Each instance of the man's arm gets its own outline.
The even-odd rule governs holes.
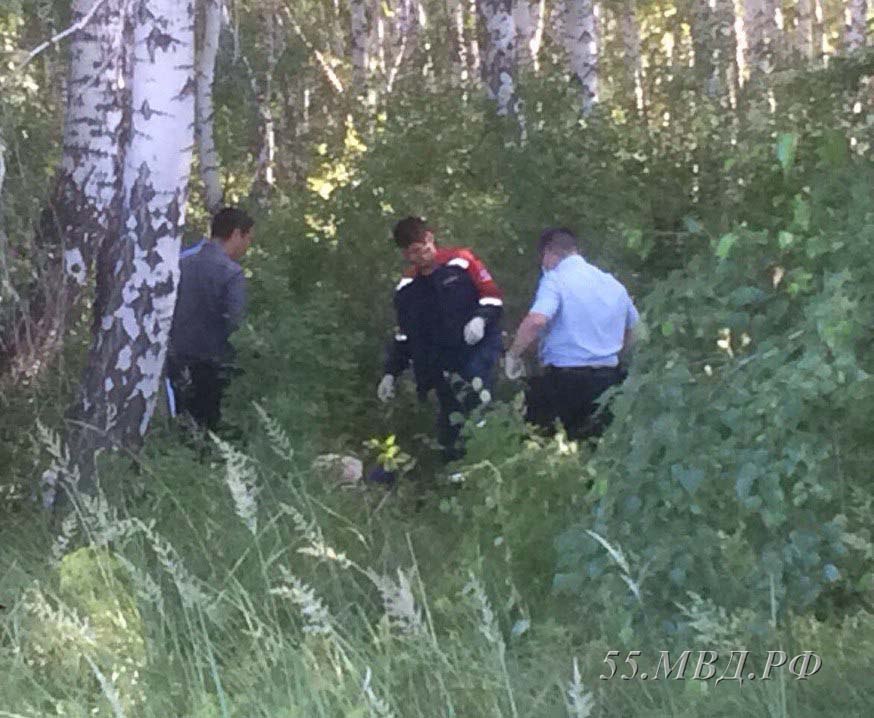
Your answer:
[[[496,322],[500,319],[503,311],[503,293],[484,264],[478,257],[468,250],[462,250],[459,254],[459,258],[467,262],[466,270],[478,293],[478,307],[476,315],[482,317],[489,324]]]
[[[621,365],[626,366],[629,364],[636,338],[636,333],[635,329],[639,320],[639,314],[629,295],[628,300],[628,307],[626,312],[625,327],[623,338],[623,345],[619,353],[619,361]]]
[[[518,329],[514,340],[508,352],[510,354],[516,357],[520,357],[537,340],[549,321],[549,317],[538,312],[532,311],[523,320]]]
[[[384,373],[389,374],[396,377],[403,373],[408,367],[411,361],[411,354],[409,348],[409,341],[407,336],[397,331],[394,338],[389,345],[387,351],[384,366]]]
[[[229,333],[232,333],[240,327],[244,319],[246,308],[246,280],[242,270],[232,275],[227,285],[226,306],[226,310],[225,315],[228,323]]]

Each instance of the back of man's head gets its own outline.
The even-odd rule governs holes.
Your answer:
[[[212,239],[227,240],[232,236],[235,230],[239,229],[242,234],[248,233],[254,225],[254,221],[249,214],[240,209],[232,207],[225,207],[217,212],[214,216],[211,223],[211,235]]]
[[[398,247],[404,249],[417,242],[423,241],[428,233],[432,231],[423,218],[411,216],[399,221],[395,226],[393,230],[393,238]]]
[[[541,259],[547,251],[563,256],[576,253],[580,251],[579,240],[575,234],[569,229],[562,227],[557,228],[548,228],[541,233],[538,244],[538,252]]]

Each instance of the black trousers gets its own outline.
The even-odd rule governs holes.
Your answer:
[[[171,358],[167,362],[167,373],[172,394],[171,401],[171,412],[177,415],[188,414],[198,425],[211,431],[217,430],[221,417],[221,401],[227,382],[226,374],[221,366],[212,362]]]
[[[584,367],[562,368],[549,366],[543,376],[533,377],[529,380],[526,395],[527,405],[526,420],[539,426],[548,431],[554,431],[556,419],[560,419],[570,439],[579,439],[601,435],[612,419],[608,406],[599,411],[598,399],[608,388],[624,381],[628,373],[620,367]]]

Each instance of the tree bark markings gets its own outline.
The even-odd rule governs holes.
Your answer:
[[[214,82],[216,61],[218,52],[222,18],[222,0],[204,0],[204,9],[202,39],[197,63],[196,80],[197,85],[196,110],[196,133],[201,176],[204,186],[206,207],[208,212],[215,213],[224,201],[220,174],[220,161],[215,143],[214,132],[214,111],[212,86]]]
[[[71,455],[82,473],[84,489],[89,491],[96,451],[117,446],[139,450],[155,407],[174,308],[179,271],[178,258],[193,146],[195,88],[194,65],[194,16],[192,0],[138,0],[125,32],[133,52],[130,62],[130,99],[125,112],[129,133],[127,142],[122,144],[123,176],[117,241],[107,243],[98,280],[98,300],[95,305],[95,330],[78,398],[70,413],[74,426],[70,439]]]

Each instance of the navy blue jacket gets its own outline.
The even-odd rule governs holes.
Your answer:
[[[394,299],[398,327],[385,363],[385,372],[397,376],[411,365],[420,395],[435,387],[445,371],[459,371],[474,349],[465,343],[463,333],[465,325],[475,316],[481,316],[486,321],[486,340],[500,333],[499,323],[503,308],[503,294],[482,262],[469,249],[439,248],[437,252],[437,267],[428,276],[412,270],[408,272],[395,288]]]

